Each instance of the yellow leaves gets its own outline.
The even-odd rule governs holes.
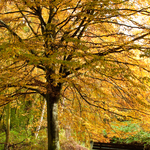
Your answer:
[[[136,4],[137,2],[139,6],[141,6],[145,7],[149,5],[150,4],[149,0],[137,0]]]
[[[150,120],[148,119],[142,122],[144,123],[141,123],[141,126],[145,131],[150,132]]]
[[[0,9],[1,11],[4,5],[4,2],[1,2],[0,5]]]

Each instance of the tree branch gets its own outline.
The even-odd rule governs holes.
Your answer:
[[[5,28],[15,37],[21,42],[22,42],[22,38],[18,35],[16,34],[18,33],[16,33],[6,24],[1,20],[0,21],[0,27],[4,27]]]

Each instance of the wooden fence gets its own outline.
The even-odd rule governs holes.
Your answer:
[[[150,150],[146,148],[144,148],[144,145],[140,145],[130,144],[122,144],[108,143],[94,142],[91,141],[91,149],[89,150]]]

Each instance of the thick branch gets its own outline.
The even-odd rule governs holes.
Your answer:
[[[18,33],[16,33],[6,24],[1,20],[0,21],[0,27],[4,27],[5,28],[15,37],[21,42],[22,42],[22,40],[20,36],[18,35],[16,34]]]

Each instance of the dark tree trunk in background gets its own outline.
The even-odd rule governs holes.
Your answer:
[[[11,111],[10,113],[11,109],[10,104],[9,102],[7,105],[7,126],[6,135],[6,139],[5,150],[9,150],[9,146],[10,134],[10,115]]]

